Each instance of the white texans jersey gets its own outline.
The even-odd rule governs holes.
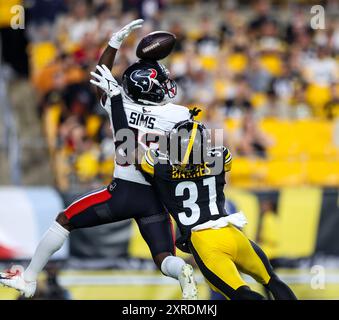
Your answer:
[[[191,115],[188,108],[183,106],[170,103],[155,106],[151,105],[144,105],[138,104],[130,100],[124,93],[121,87],[124,108],[129,126],[137,130],[138,137],[138,141],[142,141],[142,136],[148,133],[164,133],[170,131],[177,122],[189,119]],[[128,165],[122,166],[115,163],[114,177],[124,180],[132,181],[138,183],[149,185],[140,171],[136,169],[135,165]],[[106,99],[105,105],[103,105],[104,109],[108,112],[114,137],[114,132],[112,122],[110,99]],[[157,148],[157,144],[151,144],[146,147]]]

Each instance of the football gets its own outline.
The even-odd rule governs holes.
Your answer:
[[[145,59],[160,60],[166,58],[171,52],[175,44],[176,40],[175,35],[169,32],[163,31],[157,31],[150,33],[143,38],[142,38],[137,47],[136,52],[137,57],[141,59]]]

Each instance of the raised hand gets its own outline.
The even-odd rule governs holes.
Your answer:
[[[123,41],[132,31],[136,29],[141,28],[144,21],[143,19],[138,19],[131,22],[125,26],[120,30],[112,35],[112,37],[108,43],[112,48],[119,49]]]
[[[110,70],[103,64],[101,66],[97,64],[96,68],[99,73],[95,72],[90,72],[91,76],[96,79],[90,79],[90,83],[98,87],[102,90],[111,98],[115,96],[120,94],[120,90],[117,82],[114,78]]]

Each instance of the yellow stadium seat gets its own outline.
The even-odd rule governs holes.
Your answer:
[[[232,185],[239,187],[254,187],[271,186],[275,187],[308,184],[335,186],[339,186],[339,148],[334,145],[334,123],[327,120],[311,119],[290,121],[274,119],[265,119],[259,122],[260,128],[274,140],[274,145],[268,148],[268,160],[249,159],[235,156],[230,178]],[[240,123],[238,120],[228,119],[225,122],[225,126],[230,134],[239,128]]]
[[[324,106],[331,98],[330,88],[326,86],[321,86],[317,84],[310,84],[307,88],[305,94],[307,103],[313,108],[313,112],[315,116],[325,116],[325,113]]]
[[[114,164],[113,155],[112,158],[106,159],[100,163],[99,172],[103,177],[109,177],[111,180],[113,169],[114,171]]]
[[[247,187],[249,188],[255,186],[264,186],[263,183],[267,174],[267,169],[265,163],[267,161],[259,159],[252,158],[254,159],[250,159],[243,157],[239,157],[235,156],[233,162],[232,169],[230,173],[230,178],[231,184],[240,187]]]
[[[240,125],[240,121],[239,120],[228,118],[230,119],[226,119],[224,123],[227,130],[231,132],[233,132],[237,129],[238,129]]]
[[[217,61],[215,56],[211,56],[205,55],[204,56],[200,56],[199,60],[201,64],[202,68],[208,71],[212,71],[216,70],[217,66]]]
[[[87,117],[86,122],[86,131],[89,136],[89,137],[93,137],[97,134],[99,129],[101,125],[101,119],[99,116],[95,115],[91,115]]]
[[[216,96],[216,98],[221,100],[226,99],[227,95],[227,89],[229,86],[229,82],[222,79],[216,79],[214,82],[214,88]]]
[[[50,152],[51,152],[55,149],[56,145],[56,141],[59,123],[62,109],[61,105],[57,104],[54,104],[47,107],[43,117],[43,123],[44,129],[46,136],[47,141]]]
[[[21,0],[8,0],[4,1],[0,1],[0,28],[5,27],[5,28],[10,26],[11,24],[11,20],[18,12],[12,13],[11,10],[14,6],[19,5],[23,5],[23,1]]]
[[[35,73],[39,71],[44,67],[55,59],[57,52],[57,50],[55,46],[52,42],[40,42],[38,43],[34,43],[30,44],[30,51],[29,49],[30,54],[30,58],[31,66],[33,73]]]
[[[226,60],[226,66],[232,71],[236,73],[240,73],[244,71],[247,66],[248,62],[248,60],[247,56],[242,53],[232,53],[234,54],[229,55]]]
[[[278,187],[286,185],[292,186],[305,184],[306,180],[306,168],[303,162],[299,161],[275,160],[267,161],[268,175],[267,173],[266,181],[267,185],[274,186]]]
[[[260,123],[260,127],[267,135],[271,137],[274,141],[272,146],[268,148],[268,153],[270,157],[277,158],[282,158],[286,157],[295,156],[298,154],[298,141],[295,137],[293,129],[293,123],[283,120],[285,121],[274,119],[266,119]]]
[[[251,97],[251,102],[254,108],[259,108],[263,106],[267,101],[267,96],[263,93],[259,92],[255,92]]]
[[[339,186],[339,161],[309,161],[307,165],[307,177],[308,183],[317,185],[326,186]]]
[[[75,166],[77,175],[81,181],[88,181],[96,177],[99,172],[99,164],[96,156],[91,152],[86,152],[80,155],[79,155],[76,161]]]
[[[282,63],[280,58],[279,55],[275,54],[265,54],[261,56],[260,61],[265,70],[275,76],[279,76],[281,73],[282,67]]]

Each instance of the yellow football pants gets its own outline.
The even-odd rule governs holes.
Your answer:
[[[227,226],[219,229],[208,229],[192,232],[190,242],[190,248],[195,260],[204,276],[213,290],[217,291],[224,295],[227,299],[232,299],[237,289],[242,286],[248,286],[244,280],[240,276],[239,271],[248,274],[262,284],[267,284],[269,281],[273,272],[272,268],[266,256],[260,248],[246,237],[243,233],[232,225]]]

